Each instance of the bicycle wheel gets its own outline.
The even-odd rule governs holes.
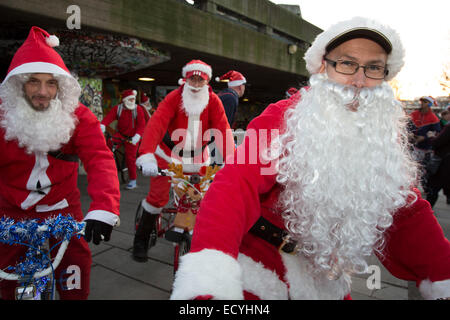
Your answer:
[[[126,160],[124,155],[122,155],[122,162],[121,169],[120,173],[122,181],[123,184],[127,184],[129,181],[129,175],[128,168],[126,164]]]
[[[114,157],[118,174],[121,183],[124,184],[128,183],[129,176],[128,173],[128,169],[125,162],[125,158],[124,154],[120,151],[115,149],[114,153]]]
[[[190,251],[191,239],[191,237],[189,233],[185,232],[183,235],[183,239],[175,245],[174,250],[174,275],[177,271],[179,266],[180,257],[184,255]]]

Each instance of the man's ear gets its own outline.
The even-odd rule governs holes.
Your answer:
[[[322,60],[322,63],[320,68],[318,72],[319,73],[325,73],[326,69],[326,61],[324,60]]]

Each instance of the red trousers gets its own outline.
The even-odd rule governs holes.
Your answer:
[[[125,159],[128,170],[129,178],[131,180],[136,180],[137,176],[136,171],[136,158],[138,147],[138,145],[134,145],[130,143],[126,142],[125,145]]]
[[[119,133],[116,133],[112,138],[112,139],[107,141],[107,144],[110,149],[112,148],[112,143],[118,144],[118,147],[123,146],[125,155],[125,162],[128,169],[129,180],[136,180],[137,176],[136,169],[136,159],[137,155],[138,145],[134,145],[127,141],[123,141],[124,137]]]

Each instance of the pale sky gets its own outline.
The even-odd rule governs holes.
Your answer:
[[[445,0],[324,0],[270,0],[279,4],[293,4],[300,5],[301,13],[303,19],[323,29],[327,28],[336,22],[356,16],[363,16],[375,19],[396,29],[402,39],[406,54],[405,59],[405,65],[396,78],[400,85],[400,99],[412,99],[426,95],[438,96],[447,95],[441,88],[438,81],[446,65],[450,69],[450,1]]]

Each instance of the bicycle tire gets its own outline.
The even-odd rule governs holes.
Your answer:
[[[122,184],[124,184],[128,183],[129,178],[128,169],[126,165],[125,155],[119,150],[117,148],[114,152],[114,157],[118,174],[119,177]]]

